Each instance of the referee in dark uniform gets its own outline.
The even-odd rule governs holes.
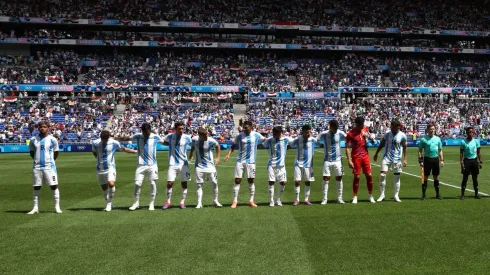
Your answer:
[[[436,199],[442,199],[439,189],[439,181],[440,167],[444,167],[444,160],[442,148],[442,142],[440,138],[435,135],[436,130],[436,126],[434,123],[430,123],[427,127],[427,135],[422,138],[418,146],[419,150],[418,154],[420,166],[423,168],[424,174],[423,182],[422,187],[422,200],[426,200],[426,192],[428,179],[432,172],[432,174],[434,181],[434,186],[436,194]]]
[[[463,177],[461,188],[461,200],[465,199],[464,193],[465,193],[466,186],[470,173],[472,178],[475,195],[475,199],[480,199],[478,192],[478,177],[479,171],[482,167],[482,163],[480,149],[480,141],[474,138],[475,131],[473,127],[468,127],[466,130],[466,138],[462,142],[460,148],[460,159]]]

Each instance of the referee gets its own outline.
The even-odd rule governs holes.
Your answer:
[[[421,140],[418,146],[419,150],[418,154],[420,166],[424,169],[424,176],[422,188],[422,200],[426,200],[426,192],[428,179],[432,172],[434,182],[434,186],[436,194],[436,198],[442,200],[439,189],[439,182],[438,178],[440,173],[440,167],[444,167],[444,160],[442,148],[442,144],[441,139],[437,136],[435,136],[436,126],[434,123],[430,123],[427,127],[427,131],[428,135],[424,136]]]
[[[473,183],[473,187],[475,192],[475,199],[480,199],[478,192],[478,177],[479,171],[482,167],[482,163],[480,151],[480,144],[479,140],[473,138],[475,133],[474,128],[469,126],[466,130],[466,138],[462,142],[460,148],[460,159],[463,177],[461,188],[461,200],[465,199],[464,195],[469,175],[471,174]]]

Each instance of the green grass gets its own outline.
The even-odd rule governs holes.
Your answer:
[[[204,191],[205,208],[196,211],[192,206],[196,204],[195,185],[189,184],[188,210],[177,209],[149,211],[145,208],[130,213],[127,209],[132,202],[135,156],[121,153],[117,155],[118,175],[115,212],[106,213],[101,211],[105,204],[95,176],[95,163],[92,154],[62,153],[57,163],[59,174],[62,215],[54,215],[51,194],[48,187],[43,187],[40,203],[41,214],[33,216],[24,215],[32,206],[31,160],[27,154],[1,154],[0,209],[0,274],[155,274],[324,274],[331,273],[354,274],[483,274],[490,270],[490,232],[488,211],[490,198],[486,197],[479,201],[470,197],[463,202],[458,199],[459,189],[442,185],[443,202],[435,199],[431,184],[428,190],[429,200],[420,201],[420,179],[406,174],[402,175],[401,204],[392,202],[392,177],[390,172],[387,188],[388,202],[368,204],[365,182],[362,178],[358,204],[335,205],[335,184],[330,184],[329,205],[320,206],[322,153],[317,150],[315,172],[317,180],[312,187],[313,206],[290,206],[293,200],[292,175],[293,151],[288,156],[288,174],[289,184],[283,196],[284,207],[269,208],[266,181],[266,151],[260,151],[257,164],[256,197],[259,207],[255,209],[242,205],[236,209],[211,207],[212,195],[210,184],[206,184]],[[442,170],[441,181],[459,187],[461,177],[458,162],[459,154],[457,148],[445,148],[446,167]],[[234,162],[230,160],[219,167],[220,201],[227,206],[231,202]],[[157,201],[159,206],[164,202],[166,173],[166,153],[159,153],[160,167]],[[490,174],[485,166],[480,175],[480,192],[490,193]],[[403,170],[419,176],[415,150],[409,149],[409,166]],[[344,176],[344,198],[347,202],[352,198],[350,170]],[[240,194],[240,202],[244,204],[248,201],[248,188],[243,184]],[[373,165],[376,198],[379,192],[378,181],[379,167]],[[142,194],[142,205],[147,205],[149,187],[145,182]],[[173,198],[174,205],[180,200],[180,187],[176,185]],[[490,160],[488,148],[483,148],[484,160]]]

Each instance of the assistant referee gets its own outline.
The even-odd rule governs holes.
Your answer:
[[[418,154],[420,166],[424,169],[424,176],[422,188],[422,200],[426,200],[426,192],[428,179],[432,172],[434,182],[434,186],[436,194],[436,199],[442,199],[439,189],[439,182],[438,178],[440,173],[440,167],[444,167],[444,160],[442,148],[442,143],[440,138],[435,135],[436,127],[435,123],[430,123],[427,127],[427,135],[422,138],[418,146],[419,150]]]
[[[482,163],[480,149],[480,144],[479,140],[473,138],[475,133],[474,128],[469,126],[466,130],[466,138],[462,142],[460,148],[460,159],[463,176],[461,187],[461,200],[465,199],[464,195],[469,175],[471,174],[473,183],[473,187],[475,192],[475,198],[480,199],[478,192],[478,177],[479,171],[482,167]]]

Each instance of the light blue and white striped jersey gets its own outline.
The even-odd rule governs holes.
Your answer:
[[[333,162],[341,161],[342,157],[341,152],[341,148],[340,143],[341,139],[346,137],[346,133],[337,129],[337,132],[333,134],[329,131],[325,131],[321,133],[318,137],[318,141],[324,145],[324,161]]]
[[[297,150],[296,157],[295,166],[308,168],[313,166],[313,162],[315,144],[317,141],[314,137],[309,137],[306,141],[301,134],[298,137],[294,139],[291,145],[292,148],[296,148]]]
[[[146,139],[142,133],[137,133],[130,138],[137,143],[138,155],[138,165],[157,165],[157,159],[156,154],[157,144],[162,141],[161,137],[152,133],[151,132],[150,136]]]
[[[194,148],[196,157],[195,160],[195,167],[204,170],[210,170],[215,171],[215,167],[214,162],[212,150],[213,152],[219,144],[214,138],[208,137],[206,141],[200,141],[198,136],[197,136],[192,139],[192,145]]]
[[[54,157],[54,152],[59,151],[58,142],[53,136],[49,135],[43,138],[39,136],[31,137],[29,145],[29,150],[35,152],[33,167],[33,169],[38,170],[55,170],[56,172],[56,167]]]
[[[97,155],[97,160],[96,169],[98,173],[106,173],[110,171],[110,169],[116,169],[116,166],[114,156],[116,151],[120,151],[125,150],[118,141],[111,139],[104,143],[100,138],[92,142],[92,152],[95,152]]]
[[[266,139],[261,134],[254,131],[247,135],[243,132],[240,133],[235,137],[234,144],[238,146],[238,150],[237,163],[242,163],[255,164],[256,160],[257,147],[260,141],[264,141]]]
[[[386,141],[385,145],[385,149],[383,157],[383,159],[391,163],[400,163],[402,159],[403,150],[402,143],[407,140],[407,139],[406,135],[402,132],[400,131],[395,135],[390,131],[384,135],[385,142]]]
[[[180,137],[174,133],[170,133],[165,137],[165,141],[169,143],[169,147],[168,160],[170,166],[180,166],[188,163],[186,152],[187,152],[188,146],[190,146],[192,141],[190,136],[183,133]]]
[[[270,137],[265,140],[264,144],[264,148],[268,149],[270,158],[269,156],[268,166],[276,167],[280,167],[285,166],[285,159],[287,151],[288,145],[291,141],[292,140],[288,137],[281,137],[278,141],[275,137]]]

